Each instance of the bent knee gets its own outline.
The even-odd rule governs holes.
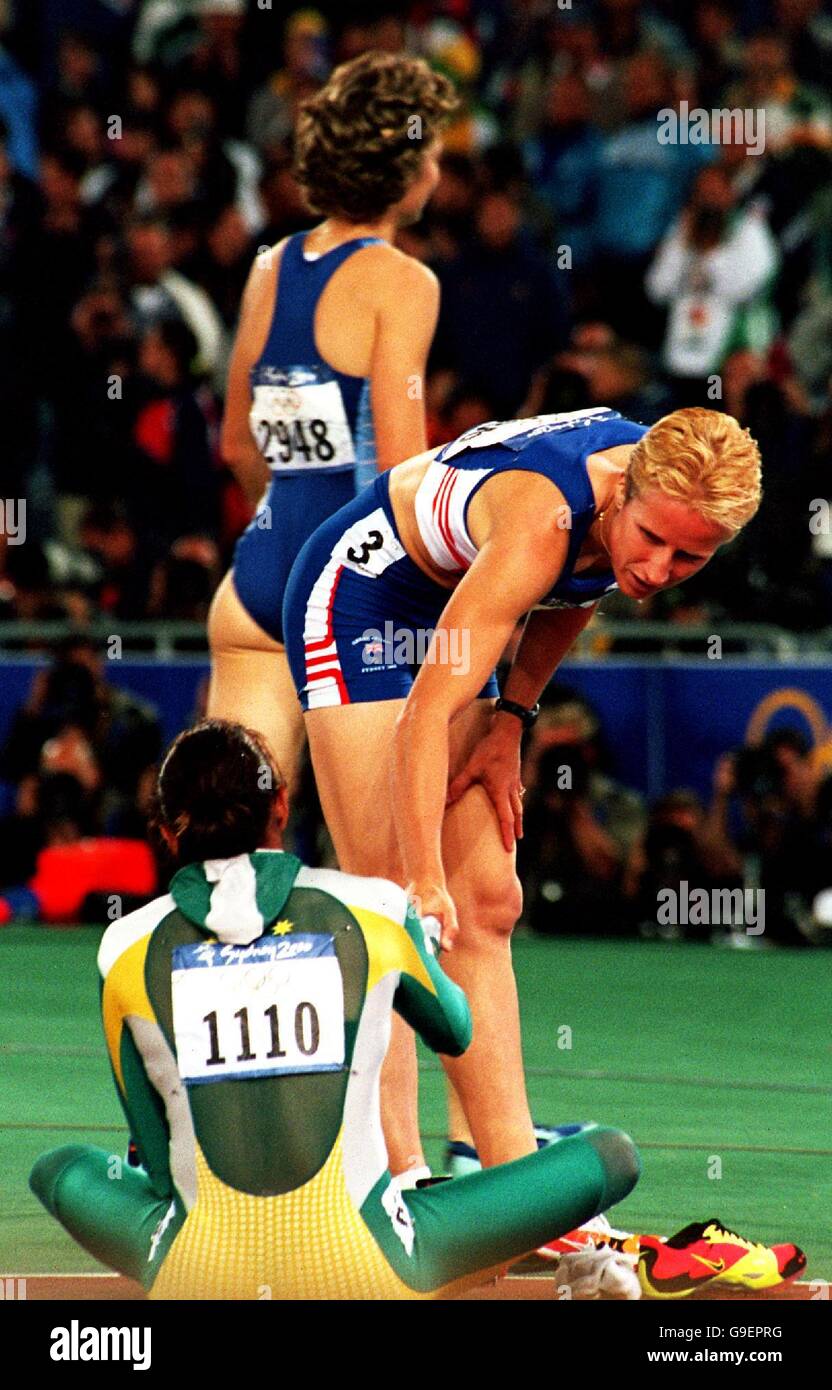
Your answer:
[[[32,1192],[53,1215],[57,1215],[58,1191],[61,1182],[77,1163],[86,1162],[90,1151],[88,1146],[76,1145],[64,1146],[41,1155],[34,1164],[29,1177],[29,1185]]]
[[[586,1138],[601,1159],[605,1175],[605,1207],[613,1205],[624,1199],[635,1186],[641,1172],[641,1163],[638,1151],[633,1141],[625,1132],[611,1128],[599,1128],[587,1133]]]
[[[510,873],[499,879],[485,879],[473,884],[467,889],[454,896],[460,919],[468,933],[483,933],[490,937],[509,938],[521,914],[523,902],[521,884],[515,874]]]

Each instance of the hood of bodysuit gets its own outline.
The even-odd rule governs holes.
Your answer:
[[[302,866],[300,860],[285,851],[259,850],[252,853],[188,865],[177,872],[169,887],[177,906],[190,921],[214,934],[220,941],[235,945],[248,945],[262,935],[279,916]]]

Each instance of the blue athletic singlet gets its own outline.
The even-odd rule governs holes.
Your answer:
[[[304,255],[305,231],[288,239],[282,251],[273,316],[264,350],[251,371],[252,404],[249,417],[252,435],[272,471],[272,480],[257,512],[236,546],[233,567],[234,587],[246,611],[274,639],[283,642],[281,611],[286,581],[296,555],[309,535],[375,476],[375,446],[371,411],[369,379],[338,372],[321,357],[314,339],[314,315],[321,294],[336,270],[357,251],[382,239],[360,237],[311,260]]]
[[[448,600],[450,591],[422,572],[402,546],[389,498],[390,478],[394,468],[319,527],[302,548],[287,586],[284,610],[287,654],[304,710],[327,705],[406,698],[428,641]],[[561,491],[569,540],[567,558],[555,586],[538,601],[541,607],[591,606],[617,585],[612,571],[575,575],[574,570],[585,538],[597,512],[587,467],[588,456],[602,449],[637,442],[647,430],[610,410],[600,409],[480,425],[441,449],[427,468],[415,498],[415,514],[420,536],[434,564],[459,579],[476,559],[477,551],[466,526],[470,497],[496,472],[515,470],[536,472],[550,479]],[[493,676],[481,693],[484,698],[498,693]]]
[[[590,454],[619,445],[636,443],[648,428],[624,419],[616,412],[600,407],[593,409],[476,426],[440,450],[422,480],[414,503],[420,535],[435,565],[451,574],[463,574],[478,553],[467,529],[467,514],[471,499],[487,479],[498,472],[522,470],[538,473],[553,481],[565,499],[563,525],[570,535],[565,565],[553,589],[539,601],[542,607],[589,606],[616,586],[612,571],[579,576],[573,573],[584,541],[597,512],[587,467]]]

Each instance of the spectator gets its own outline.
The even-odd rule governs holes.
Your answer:
[[[549,747],[538,759],[534,786],[530,789],[524,817],[524,835],[518,846],[518,867],[524,886],[524,919],[533,930],[547,934],[609,934],[624,931],[627,919],[626,907],[619,888],[621,866],[616,847],[594,816],[588,797],[588,767],[570,747]]]
[[[692,26],[692,40],[696,61],[698,88],[702,106],[706,109],[718,109],[722,102],[722,96],[729,84],[737,80],[742,68],[743,58],[743,43],[738,31],[737,17],[721,0],[697,0],[693,7]]]
[[[293,132],[300,103],[313,94],[329,74],[330,64],[328,27],[325,20],[315,9],[297,10],[286,22],[283,49],[284,65],[271,74],[265,84],[254,92],[248,107],[246,122],[246,132],[249,143],[266,155],[286,144]]]
[[[635,344],[620,341],[608,324],[598,323],[576,324],[569,346],[555,357],[548,371],[541,375],[523,409],[523,414],[546,413],[583,408],[587,405],[612,407],[626,417],[649,425],[673,408],[668,390],[654,377],[646,352]]]
[[[202,624],[206,622],[212,597],[222,574],[222,569],[218,546],[207,537],[191,535],[179,538],[171,548],[170,554],[158,564],[152,576],[148,612],[149,617],[162,617]]]
[[[707,817],[706,836],[711,846],[717,847],[726,871],[735,871],[745,888],[764,892],[765,934],[769,942],[792,945],[805,944],[812,897],[827,877],[825,861],[825,823],[816,818],[824,774],[814,766],[806,739],[797,730],[783,729],[773,732],[758,746],[744,748],[718,762],[714,780],[714,798]],[[731,798],[737,797],[741,817],[738,831],[731,823]],[[827,806],[828,788],[824,788],[822,806]]]
[[[198,344],[197,369],[209,374],[220,368],[224,346],[224,336],[220,316],[205,291],[173,268],[173,250],[170,230],[164,220],[154,213],[134,217],[126,230],[131,286],[131,301],[141,329],[147,328],[172,315],[181,317],[192,331]]]
[[[768,292],[777,264],[776,246],[763,218],[757,211],[734,212],[735,194],[726,171],[714,166],[699,173],[688,205],[663,241],[646,277],[647,293],[654,302],[669,306],[663,353],[665,367],[674,387],[674,407],[706,405],[721,398],[721,390],[714,392],[714,373],[719,373],[730,351],[745,348],[764,352],[773,340],[776,326]]]
[[[593,817],[608,839],[602,855],[610,866],[620,864],[643,832],[645,823],[645,807],[639,794],[623,786],[605,769],[608,759],[597,714],[589,702],[566,686],[553,686],[547,693],[547,701],[535,726],[524,763],[524,783],[531,788],[538,779],[538,762],[544,753],[554,749],[563,755],[563,764],[583,785]]]
[[[77,636],[64,642],[52,667],[38,672],[26,704],[16,713],[0,758],[3,778],[16,783],[41,771],[66,772],[75,777],[90,797],[102,789],[95,804],[94,823],[107,834],[116,830],[122,817],[131,818],[141,780],[158,759],[161,747],[161,730],[155,713],[149,705],[109,685],[103,678],[103,663],[93,643]],[[101,769],[107,768],[106,786],[102,782]]]
[[[105,499],[121,489],[123,480],[113,469],[113,458],[125,458],[129,437],[130,405],[136,346],[128,302],[118,282],[110,276],[96,277],[78,299],[70,316],[66,357],[49,386],[51,397],[55,488],[59,496],[64,537],[77,540],[77,525],[89,495]]]
[[[719,847],[708,842],[704,807],[696,794],[685,789],[677,789],[659,800],[651,811],[646,833],[631,854],[625,875],[624,892],[631,899],[635,921],[640,935],[648,938],[658,936],[666,940],[689,939],[709,942],[726,925],[730,931],[731,923],[712,923],[708,912],[700,922],[698,913],[693,914],[669,913],[659,910],[665,905],[704,890],[709,902],[712,887],[731,890],[742,886],[738,865],[730,861],[727,873],[719,855]]]
[[[728,95],[729,105],[760,110],[764,114],[767,148],[776,151],[793,145],[798,140],[828,144],[831,133],[829,98],[823,91],[799,80],[791,62],[788,39],[775,31],[763,31],[751,36],[746,45],[744,56],[744,77]]]
[[[652,345],[657,339],[657,325],[644,296],[643,277],[656,246],[684,202],[690,182],[703,163],[713,159],[713,151],[707,146],[687,144],[660,144],[658,137],[658,112],[670,105],[672,90],[669,70],[659,54],[642,50],[628,59],[622,71],[625,123],[605,139],[600,153],[597,204],[593,234],[598,253],[595,278],[597,315],[607,319],[625,336]]]
[[[597,717],[589,704],[564,687],[552,692],[553,703],[545,706],[532,734],[523,765],[523,780],[529,792],[524,815],[524,836],[518,845],[518,861],[525,888],[525,918],[533,929],[544,932],[617,933],[629,929],[630,911],[622,892],[625,865],[644,829],[645,816],[642,799],[602,771],[603,751]]]
[[[525,160],[536,195],[546,209],[558,240],[571,248],[573,270],[586,273],[593,256],[593,227],[596,210],[598,172],[602,143],[601,137],[590,121],[591,99],[586,81],[579,73],[571,72],[556,78],[549,88],[545,124],[537,136],[526,143]]]
[[[132,463],[122,484],[133,526],[155,554],[163,554],[178,537],[192,533],[216,537],[219,531],[219,476],[203,400],[194,384],[193,365],[197,355],[197,340],[186,324],[177,319],[162,318],[144,331],[139,350],[141,402],[132,428]]]
[[[167,110],[167,120],[171,133],[190,162],[198,182],[200,200],[214,213],[230,202],[235,204],[250,236],[256,234],[264,223],[264,210],[258,194],[258,182],[262,167],[259,156],[243,141],[222,137],[216,103],[208,93],[197,88],[183,88],[174,93]]]
[[[521,209],[516,199],[506,192],[492,191],[484,195],[476,211],[474,237],[458,256],[438,270],[443,292],[435,355],[436,365],[451,362],[461,378],[479,382],[501,417],[515,413],[526,395],[533,375],[564,339],[565,311],[552,268],[532,244],[523,224]]]
[[[37,174],[37,140],[36,123],[37,95],[35,85],[4,42],[11,20],[9,0],[0,0],[0,117],[5,128],[7,157],[12,170],[34,181]]]
[[[309,226],[310,218],[300,187],[294,178],[292,153],[288,146],[274,147],[270,152],[268,165],[264,170],[260,184],[260,195],[264,208],[266,224],[259,232],[258,239],[261,246],[269,246]]]
[[[102,612],[123,620],[138,620],[147,616],[152,558],[147,547],[139,546],[136,532],[130,523],[125,506],[116,502],[98,502],[88,506],[80,525],[79,538],[82,548],[97,562],[96,589],[97,603]]]

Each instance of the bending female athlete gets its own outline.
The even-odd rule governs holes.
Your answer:
[[[285,583],[298,550],[313,530],[381,471],[427,447],[422,381],[438,312],[439,285],[431,271],[393,246],[398,228],[418,219],[438,180],[439,130],[455,102],[450,83],[420,60],[390,54],[366,54],[336,69],[323,89],[302,106],[296,134],[296,173],[312,208],[325,217],[313,230],[293,236],[256,257],[243,297],[239,327],[230,362],[221,451],[253,502],[260,497],[256,514],[237,546],[233,566],[217,590],[208,624],[213,669],[207,711],[214,716],[241,719],[266,737],[291,786],[295,786],[304,727],[286,660],[280,619]]]
[[[279,847],[288,812],[286,789],[262,739],[238,725],[208,720],[179,736],[163,763],[158,782],[159,830],[179,866],[167,893],[107,929],[99,949],[104,1030],[116,1084],[143,1166],[137,1169],[90,1145],[69,1145],[45,1154],[34,1165],[30,1185],[47,1208],[94,1257],[141,1282],[154,1299],[435,1299],[528,1251],[625,1197],[638,1178],[639,1159],[631,1140],[618,1130],[590,1125],[516,1164],[405,1195],[390,1176],[379,1117],[378,1079],[395,1008],[433,1049],[459,1054],[470,1040],[471,1020],[464,994],[444,974],[403,890],[392,883],[307,868]],[[602,1286],[637,1297],[625,1260],[609,1251],[603,1258]]]
[[[731,416],[704,409],[679,410],[648,429],[600,409],[476,427],[451,444],[400,464],[314,534],[299,556],[287,587],[284,618],[290,664],[304,710],[321,802],[342,869],[384,876],[404,885],[421,912],[441,921],[449,971],[469,996],[474,1022],[473,1042],[464,1057],[445,1063],[482,1163],[494,1165],[532,1152],[535,1144],[524,1086],[517,998],[509,942],[523,900],[515,869],[515,841],[522,833],[520,740],[546,684],[605,593],[616,587],[636,601],[690,578],[752,517],[760,501],[760,458],[756,444]],[[384,1122],[393,1173],[422,1165],[415,1101],[415,1066],[400,1028],[385,1068]],[[494,669],[517,622],[530,614],[497,708]],[[432,642],[418,671],[420,651],[432,632]]]

